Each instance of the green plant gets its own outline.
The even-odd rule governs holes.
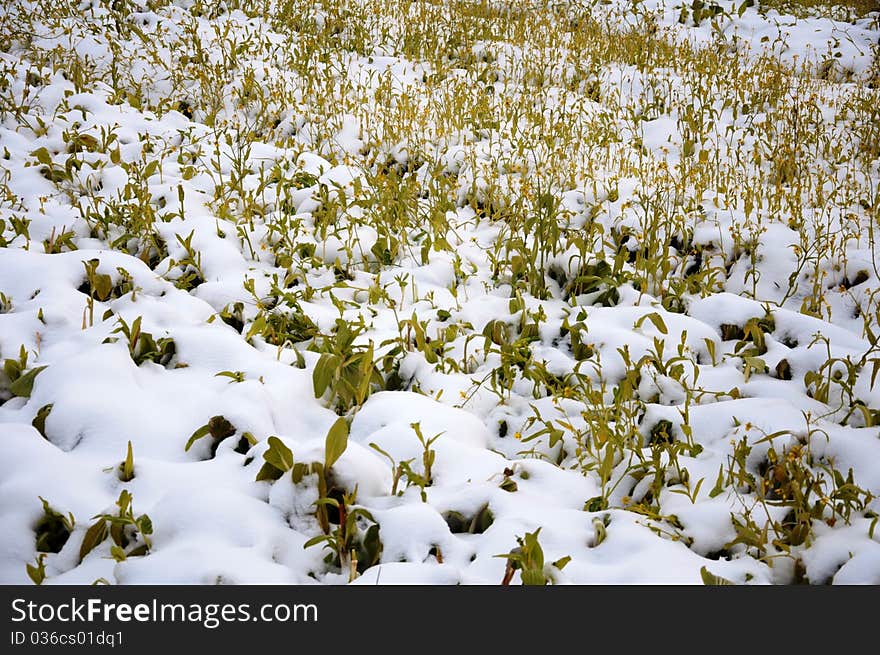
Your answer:
[[[210,417],[207,423],[196,430],[186,443],[184,450],[188,451],[199,440],[206,437],[211,437],[210,459],[214,457],[220,443],[225,439],[234,436],[237,432],[237,428],[221,415]],[[234,450],[241,454],[246,454],[250,447],[256,444],[256,440],[250,432],[243,432]]]
[[[176,345],[171,337],[162,337],[156,340],[151,333],[141,331],[142,317],[138,316],[130,325],[121,317],[117,318],[118,327],[111,334],[121,334],[124,338],[131,358],[137,366],[149,361],[167,367],[176,353]],[[111,336],[104,340],[104,343],[116,343],[120,338]]]
[[[41,553],[37,555],[34,565],[30,564],[26,564],[26,571],[29,578],[33,581],[35,585],[41,585],[46,577],[46,570],[45,565],[46,553]]]
[[[372,342],[365,346],[358,346],[353,343],[362,330],[339,318],[336,322],[335,335],[324,337],[322,345],[314,347],[322,353],[313,371],[313,382],[315,397],[320,399],[329,391],[328,403],[340,412],[344,413],[363,404],[372,391],[383,388],[384,384],[384,377],[374,361],[374,350]]]
[[[135,476],[134,459],[131,441],[128,441],[126,457],[117,467],[117,476],[121,482],[130,482]]]
[[[45,365],[32,368],[28,368],[28,354],[23,345],[20,349],[18,359],[5,359],[3,365],[3,372],[6,379],[0,389],[13,396],[28,398],[31,394],[36,377],[48,367]]]
[[[483,534],[494,522],[494,516],[488,504],[481,506],[472,516],[466,516],[460,512],[452,510],[444,513],[444,518],[452,534]]]
[[[507,559],[504,577],[501,583],[503,585],[509,585],[518,569],[521,573],[522,585],[546,585],[554,582],[556,573],[561,571],[572,558],[568,556],[561,558],[551,563],[545,564],[543,550],[538,539],[541,528],[538,528],[534,533],[527,533],[522,537],[517,537],[518,546],[505,555],[495,555]]]
[[[51,507],[46,499],[40,497],[43,507],[43,514],[35,526],[35,543],[37,552],[50,553],[58,553],[66,543],[75,526],[75,518],[71,512],[66,516]]]
[[[720,576],[713,574],[704,565],[700,570],[700,573],[703,584],[707,586],[730,586],[736,584],[729,580]]]
[[[116,503],[118,511],[114,514],[107,513],[94,516],[95,521],[85,533],[79,552],[80,560],[84,559],[93,549],[110,537],[113,543],[111,547],[111,557],[120,562],[130,557],[147,555],[151,547],[150,537],[153,532],[152,520],[145,514],[135,516],[130,492],[122,490]]]
[[[409,460],[396,462],[392,456],[375,443],[370,442],[369,446],[385,457],[390,462],[392,475],[392,485],[390,493],[394,496],[399,495],[398,487],[401,479],[406,475],[409,464],[414,460]],[[411,479],[407,475],[407,480]]]
[[[380,537],[380,526],[366,509],[355,506],[356,490],[350,494],[344,493],[340,499],[328,497],[319,499],[319,505],[332,507],[338,514],[338,519],[335,523],[336,527],[328,533],[318,535],[304,543],[304,549],[321,544],[330,550],[324,562],[349,573],[349,581],[353,580],[369,568],[378,563],[382,552],[382,543]]]
[[[276,480],[282,477],[287,471],[291,471],[291,480],[296,485],[307,475],[315,475],[317,479],[318,495],[315,516],[325,536],[330,533],[330,517],[327,509],[328,505],[338,509],[339,505],[338,499],[331,497],[331,492],[336,492],[330,477],[332,467],[347,448],[349,428],[348,423],[344,418],[338,418],[326,434],[324,461],[307,464],[294,461],[293,453],[281,440],[273,436],[267,439],[269,447],[263,454],[264,463],[257,475],[256,480]]]
[[[413,484],[419,487],[422,501],[427,503],[426,487],[432,486],[433,480],[433,474],[432,469],[436,456],[436,452],[431,448],[432,444],[444,433],[437,434],[430,438],[426,438],[421,430],[420,423],[416,422],[409,425],[414,431],[423,449],[422,458],[422,468],[420,473],[413,470],[410,464],[412,460],[402,461],[397,465],[402,474],[407,480],[407,487]]]
[[[40,433],[43,438],[48,440],[45,423],[53,408],[53,404],[50,403],[39,408],[31,424]]]

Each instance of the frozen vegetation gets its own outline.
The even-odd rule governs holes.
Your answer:
[[[832,7],[820,0],[606,0],[571,2],[515,0],[10,0],[0,16],[0,583],[264,583],[299,584],[880,583],[880,61],[880,6],[867,0]]]

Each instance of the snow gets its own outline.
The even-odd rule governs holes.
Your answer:
[[[701,568],[742,585],[793,581],[789,569],[738,544],[731,514],[782,523],[788,511],[729,481],[713,492],[717,474],[732,470],[737,443],[747,444],[746,469],[761,480],[771,448],[782,456],[801,443],[830,495],[832,467],[868,493],[847,520],[826,510],[811,520],[812,538],[791,547],[810,583],[880,584],[880,429],[860,411],[880,412],[880,390],[872,379],[879,353],[866,326],[876,331],[877,247],[865,226],[875,219],[855,195],[880,183],[876,155],[852,183],[851,206],[834,206],[826,216],[832,232],[855,220],[844,263],[820,261],[829,302],[824,314],[806,310],[814,280],[797,268],[801,234],[784,217],[771,220],[748,255],[735,254],[735,231],[749,213],[734,189],[690,199],[689,240],[724,277],[708,294],[685,292],[682,312],[661,305],[660,290],[620,284],[614,306],[592,305],[592,292],[564,298],[557,280],[546,298],[513,291],[516,281],[492,262],[519,236],[502,220],[486,219],[468,201],[503,189],[514,194],[557,155],[546,142],[516,153],[510,124],[385,138],[380,108],[363,114],[340,85],[337,114],[322,117],[304,100],[314,91],[278,50],[300,41],[240,12],[193,17],[186,2],[168,2],[140,14],[164,57],[177,58],[190,25],[213,62],[223,63],[222,30],[241,42],[240,62],[266,89],[277,83],[289,90],[273,129],[256,135],[243,154],[236,141],[248,116],[235,100],[243,81],[233,78],[219,89],[222,107],[209,125],[204,111],[159,106],[176,91],[131,35],[117,46],[138,61],[131,78],[146,81],[141,106],[117,98],[108,79],[83,86],[36,63],[21,42],[2,54],[2,103],[22,105],[22,119],[0,110],[0,246],[0,360],[18,360],[21,347],[28,353],[27,369],[45,365],[26,396],[13,395],[5,371],[0,377],[0,583],[28,584],[43,499],[76,524],[62,548],[45,556],[46,584],[89,584],[101,578],[113,584],[498,584],[518,537],[538,529],[546,563],[572,557],[552,578],[559,584],[701,584]],[[377,524],[382,546],[376,562],[357,576],[324,560],[330,549],[305,543],[320,535],[318,473],[256,481],[273,436],[290,449],[297,465],[321,463],[338,412],[312,390],[320,342],[249,335],[259,317],[278,307],[330,334],[338,318],[364,328],[355,343],[397,360],[400,384],[341,412],[350,426],[347,447],[327,474],[331,486]],[[614,2],[594,6],[595,13],[638,27],[649,14],[677,44],[723,43],[749,62],[768,54],[785,65],[833,63],[822,119],[835,131],[843,93],[866,84],[877,64],[878,14],[851,23],[821,15],[794,18],[718,0],[725,13],[715,23],[679,24],[680,2]],[[611,116],[603,102],[582,98],[583,121],[612,131],[608,162],[649,157],[657,169],[684,165],[681,114],[662,108],[694,93],[689,74],[614,63],[596,72],[598,96],[617,95],[639,119]],[[615,177],[616,199],[609,197],[608,171],[577,170],[568,187],[551,190],[563,200],[558,222],[574,235],[600,223],[606,241],[582,253],[565,241],[551,260],[568,273],[642,245],[645,182],[635,175]],[[371,92],[390,94],[400,115],[435,112],[423,95],[406,106],[408,90],[429,88],[432,103],[473,88],[463,66],[436,83],[430,62],[411,61],[377,37],[368,53],[341,47],[315,70]],[[396,232],[391,218],[359,221],[394,208],[366,202],[378,183],[369,161],[449,183],[432,219]],[[109,538],[80,558],[80,546],[96,514],[115,513],[121,491],[131,492],[135,514],[152,520],[149,554],[114,558]],[[59,41],[49,21],[31,48],[86,54],[105,71],[118,55],[107,41],[105,2],[91,2]],[[490,85],[491,97],[532,98],[548,116],[566,102],[559,85],[533,90],[513,75],[534,52],[494,40],[469,44],[477,61],[491,57],[511,75]],[[515,370],[509,389],[493,391],[491,382],[516,354],[492,344],[492,320],[516,336],[535,315],[543,316],[534,339],[522,347],[561,387],[552,393]],[[758,142],[751,129],[765,110],[737,118],[725,107],[698,148],[731,160]],[[100,218],[124,206],[133,225],[134,192],[145,192],[155,234],[166,246],[155,258],[140,237]],[[169,360],[136,362],[120,329],[140,319],[141,332],[175,343]],[[655,499],[651,429],[668,420],[690,487],[676,472],[669,449]],[[764,352],[746,356],[723,332],[770,315]],[[626,441],[630,459],[616,458],[604,484],[599,471],[605,444],[600,427]],[[432,362],[400,321],[413,319],[432,343],[445,342],[447,360]],[[83,164],[61,183],[48,180],[36,153],[43,148],[59,170],[76,153]],[[615,391],[635,374],[631,416],[590,415],[616,405]],[[210,435],[185,448],[191,435],[221,415],[235,432],[219,443]],[[93,259],[115,291],[90,300],[85,265]],[[380,263],[372,251],[391,230],[401,243],[394,263]],[[855,370],[850,391],[833,385],[826,400],[816,397],[830,360],[835,383]],[[111,143],[71,154],[68,143],[74,132]],[[322,189],[345,206],[328,223],[322,216]],[[578,360],[570,333],[578,322],[592,355]],[[131,444],[135,477],[124,482],[117,473]],[[297,261],[276,262],[274,247],[286,240]],[[191,289],[174,283],[198,267],[202,281]],[[256,211],[230,190],[237,174]],[[430,484],[421,488],[426,450],[433,453]],[[70,231],[73,248],[44,245]],[[760,358],[768,369],[745,373],[750,359]],[[635,511],[650,492],[656,512]],[[13,220],[28,219],[27,237],[14,231]],[[26,80],[31,71],[44,79],[34,91]],[[571,390],[589,384],[591,403]],[[240,330],[227,319],[238,303]],[[662,341],[664,367],[652,363]],[[316,25],[332,19],[313,8]],[[614,245],[625,227],[633,240]],[[604,495],[609,506],[587,506]],[[560,45],[559,71],[568,64]]]

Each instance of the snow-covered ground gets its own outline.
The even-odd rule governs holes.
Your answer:
[[[880,13],[788,16],[750,2],[407,2],[366,0],[227,4],[191,0],[21,1],[3,5],[0,39],[0,582],[69,584],[212,583],[497,584],[504,580],[510,552],[523,540],[513,584],[534,567],[551,583],[702,583],[714,575],[736,583],[880,583],[880,307],[876,229],[880,229]],[[538,530],[539,555],[525,536]]]

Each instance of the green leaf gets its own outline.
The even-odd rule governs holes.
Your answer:
[[[147,163],[142,175],[145,180],[155,174],[159,167],[159,161],[154,159]]]
[[[47,556],[44,554],[40,554],[35,562],[37,562],[36,566],[30,564],[26,564],[26,571],[31,580],[37,585],[41,585],[45,578],[45,565],[44,561]]]
[[[291,471],[291,479],[294,484],[298,484],[309,471],[308,465],[303,463],[295,463]]]
[[[185,451],[188,451],[196,441],[210,434],[210,424],[206,424],[199,428],[193,433],[185,446]]]
[[[767,366],[763,359],[758,357],[746,356],[742,358],[748,366],[752,369],[760,373],[767,371]]]
[[[367,530],[362,543],[363,545],[359,560],[363,567],[367,568],[377,563],[380,557],[382,549],[382,545],[379,534],[380,530],[380,526],[374,523]]]
[[[262,481],[267,480],[271,481],[278,480],[285,472],[267,462],[263,464],[254,481]]]
[[[553,564],[554,567],[561,571],[571,560],[571,556],[565,556],[555,561]]]
[[[516,482],[509,477],[505,477],[502,482],[499,486],[504,491],[512,493],[518,491],[518,486]]]
[[[701,577],[704,585],[711,586],[733,586],[736,584],[729,580],[711,573],[704,565],[700,570]]]
[[[137,526],[142,535],[150,536],[153,532],[153,527],[152,522],[148,515],[144,514],[139,517],[136,521]]]
[[[132,444],[130,440],[128,441],[127,454],[125,460],[121,463],[120,480],[124,482],[128,482],[134,478],[134,465]]]
[[[93,277],[92,282],[95,298],[100,301],[105,301],[111,294],[113,285],[111,277],[106,274],[97,274]]]
[[[113,542],[116,546],[121,547],[124,542],[124,530],[127,520],[114,520],[113,517],[108,517],[111,522],[110,527],[110,536]],[[106,516],[103,519],[108,520]]]
[[[9,389],[13,395],[20,397],[29,398],[32,392],[35,379],[47,366],[43,365],[35,368],[28,371],[22,375],[10,385]]]
[[[266,329],[267,323],[264,314],[260,313],[256,318],[252,325],[245,336],[245,340],[248,341],[256,334],[261,334]]]
[[[598,472],[602,481],[603,485],[609,480],[614,467],[614,449],[610,443],[605,448],[605,453],[598,469]]]
[[[324,463],[325,469],[331,468],[347,448],[349,432],[349,427],[347,421],[343,418],[338,418],[330,429],[326,437],[325,444],[325,459]]]
[[[21,363],[19,361],[12,359],[6,359],[4,362],[4,372],[9,379],[14,381],[20,376],[23,368]]]
[[[321,355],[317,363],[313,372],[313,385],[316,398],[320,398],[331,384],[337,370],[340,364],[340,358],[336,355],[326,353]]]
[[[306,549],[313,546],[321,543],[326,542],[328,546],[332,544],[333,538],[328,535],[321,534],[317,536],[310,539],[304,543],[303,548]]]
[[[133,322],[130,329],[129,340],[130,346],[132,350],[136,347],[140,339],[141,331],[142,317],[138,316]]]
[[[283,472],[290,470],[294,464],[293,452],[278,438],[274,436],[268,437],[269,449],[264,452],[263,457],[265,461]]]
[[[650,320],[659,332],[664,335],[668,334],[668,329],[663,319],[659,313],[655,312],[651,312],[640,317],[636,322],[634,327],[637,328],[641,327],[645,320]]]
[[[526,533],[524,537],[524,545],[523,550],[525,554],[530,557],[534,567],[539,570],[543,570],[544,564],[544,557],[543,550],[537,538],[542,528],[538,528],[534,533]]]
[[[522,585],[537,586],[542,586],[546,584],[547,580],[543,573],[543,571],[539,569],[525,569],[521,571]]]
[[[32,157],[33,155],[37,159],[39,163],[49,166],[52,164],[52,159],[50,154],[45,147],[42,147],[30,153]]]
[[[724,489],[724,484],[723,465],[720,465],[717,479],[715,485],[709,494],[709,498],[713,498],[723,493]]]
[[[102,517],[87,530],[82,542],[79,555],[81,561],[96,547],[106,539],[108,535],[108,530],[106,521]]]
[[[591,547],[596,547],[602,544],[607,537],[606,523],[604,519],[596,517],[592,520],[592,525],[594,529],[595,537]]]
[[[32,421],[32,426],[42,435],[44,439],[48,439],[45,426],[46,420],[51,412],[54,404],[48,404],[41,407]]]
[[[149,550],[149,546],[146,544],[142,544],[138,546],[130,551],[127,556],[129,557],[142,556],[148,554]]]

